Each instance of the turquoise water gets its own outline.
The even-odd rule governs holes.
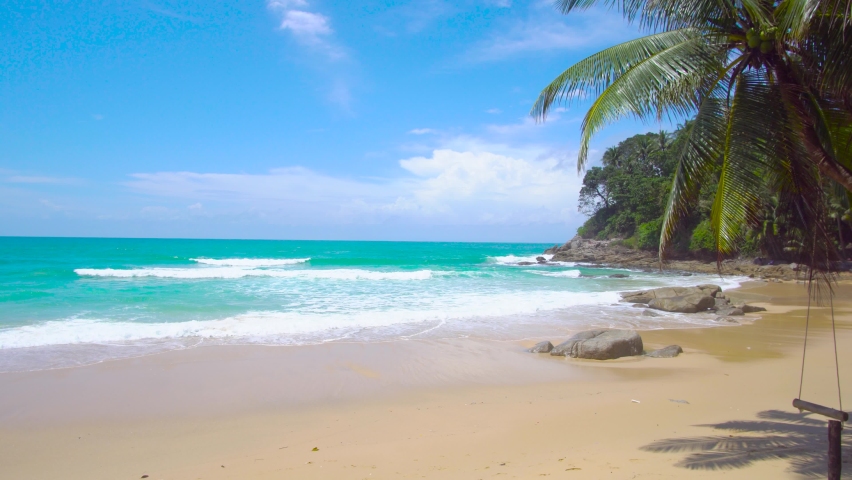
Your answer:
[[[699,320],[674,315],[657,318],[637,316],[637,310],[617,303],[619,291],[662,285],[704,283],[720,279],[632,272],[627,280],[607,277],[617,271],[571,264],[518,265],[535,259],[549,245],[537,244],[128,239],[26,238],[0,237],[0,370],[65,366],[205,344],[268,344],[295,345],[339,341],[378,341],[469,336],[510,340],[571,331],[589,326],[630,326],[662,328],[694,325]]]

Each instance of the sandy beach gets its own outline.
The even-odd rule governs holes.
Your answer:
[[[229,346],[204,347],[69,369],[0,374],[0,479],[124,479],[316,478],[613,478],[800,478],[825,476],[825,419],[801,414],[789,405],[798,392],[806,300],[805,287],[796,283],[770,284],[755,282],[729,294],[769,309],[747,325],[727,327],[641,332],[647,349],[677,343],[686,353],[674,359],[631,358],[602,362],[573,360],[523,352],[537,340],[502,342],[471,339],[338,344],[295,347]],[[803,398],[837,408],[837,399],[830,317],[826,308],[813,309]],[[841,376],[846,402],[852,403],[852,285],[838,286],[835,308]],[[852,477],[852,444],[844,440],[845,475]]]

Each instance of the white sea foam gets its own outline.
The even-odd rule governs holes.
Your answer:
[[[270,267],[291,265],[295,265],[308,262],[310,258],[271,259],[263,258],[237,258],[219,259],[197,258],[189,259],[200,264],[219,266],[254,267]]]
[[[544,255],[520,256],[512,255],[500,256],[488,257],[489,261],[503,265],[517,265],[521,262],[530,262],[537,263],[537,257],[543,257],[548,261],[552,259],[553,255],[549,254],[542,254]]]
[[[320,342],[346,333],[378,328],[421,324],[432,321],[464,321],[470,319],[493,319],[510,316],[531,315],[582,305],[591,306],[608,305],[617,301],[618,295],[614,292],[596,292],[535,291],[490,294],[476,293],[439,295],[423,300],[423,307],[372,309],[347,308],[338,305],[333,312],[285,311],[270,311],[250,312],[221,319],[153,323],[72,318],[0,330],[0,349],[76,344],[132,344],[138,341],[200,337],[215,340],[237,340],[255,343],[270,343],[287,344]],[[501,322],[489,320],[485,328],[499,327]]]
[[[210,267],[208,268],[150,268],[128,269],[74,269],[75,273],[81,276],[130,278],[139,277],[148,277],[182,279],[231,279],[247,277],[263,277],[340,280],[425,280],[432,279],[432,270],[396,271],[391,272],[356,269],[296,270],[270,270],[234,267]]]
[[[565,270],[548,272],[546,271],[532,271],[531,269],[530,273],[551,277],[568,278],[579,278],[581,274],[580,270]]]

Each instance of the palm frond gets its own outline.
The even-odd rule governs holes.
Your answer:
[[[687,138],[674,176],[670,195],[665,212],[660,241],[660,257],[663,261],[682,218],[688,214],[691,205],[697,195],[701,185],[713,172],[717,161],[721,158],[726,126],[727,106],[723,96],[724,92],[718,91],[717,95],[708,97],[701,103],[694,121],[688,128]]]
[[[706,78],[719,71],[721,65],[714,49],[700,36],[680,43],[649,57],[626,71],[598,96],[585,116],[581,126],[581,135],[578,159],[578,171],[583,168],[587,160],[590,141],[594,134],[610,123],[631,115],[640,119],[653,116],[660,118],[668,114],[685,116],[694,112],[698,105],[696,92],[706,85]]]
[[[760,204],[759,192],[763,181],[760,173],[765,170],[767,154],[765,141],[767,122],[762,108],[770,98],[770,88],[765,82],[761,82],[757,75],[752,73],[739,76],[729,112],[724,144],[723,162],[718,185],[711,213],[711,223],[721,261],[721,255],[727,255],[735,251],[744,224],[756,222],[755,212]]]
[[[618,78],[637,64],[661,52],[699,37],[699,32],[692,29],[681,29],[643,37],[608,48],[581,61],[566,70],[550,83],[540,94],[531,110],[531,114],[542,121],[555,103],[578,98],[577,92],[593,95],[598,95],[608,87]]]

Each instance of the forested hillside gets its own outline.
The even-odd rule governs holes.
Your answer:
[[[602,165],[587,169],[579,198],[579,210],[590,217],[576,233],[585,238],[618,239],[626,246],[646,250],[658,250],[661,228],[673,177],[689,124],[687,123],[674,132],[659,131],[633,136],[606,150],[602,158]],[[750,206],[752,220],[743,226],[738,240],[739,254],[794,261],[800,258],[805,233],[792,202],[773,185],[774,178],[764,174],[765,181],[759,193],[760,204]],[[703,185],[689,217],[683,219],[673,246],[673,255],[703,257],[715,256],[715,245],[710,223],[710,216],[721,166],[721,159],[712,183]],[[852,253],[852,213],[848,197],[842,189],[825,184],[826,203],[830,206],[828,224],[837,249],[847,259]]]

